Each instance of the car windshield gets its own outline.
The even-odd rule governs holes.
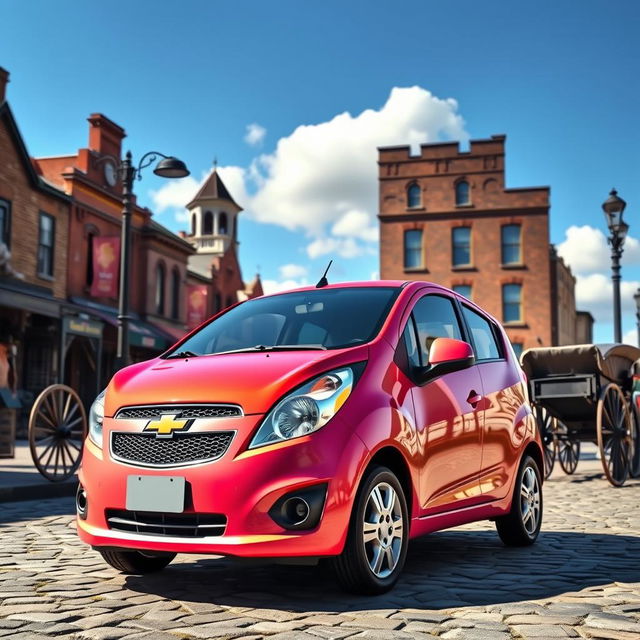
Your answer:
[[[400,290],[396,287],[348,287],[287,293],[251,300],[235,307],[204,327],[165,357],[184,357],[232,352],[253,351],[318,349],[337,349],[365,343],[373,339],[378,332]]]

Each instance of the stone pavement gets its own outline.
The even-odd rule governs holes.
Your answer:
[[[394,591],[380,597],[359,597],[342,594],[323,567],[291,567],[246,563],[215,557],[181,555],[162,573],[144,577],[120,576],[75,537],[72,500],[68,498],[0,504],[0,639],[25,640],[60,638],[79,640],[174,640],[190,638],[241,638],[281,640],[432,638],[476,640],[537,639],[576,637],[628,640],[640,640],[640,481],[632,481],[619,490],[611,487],[601,476],[597,460],[581,461],[576,475],[569,479],[557,470],[544,487],[545,513],[542,532],[537,544],[524,550],[503,548],[491,523],[480,523],[434,534],[412,542],[403,576]]]

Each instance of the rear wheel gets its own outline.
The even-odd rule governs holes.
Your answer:
[[[534,543],[538,536],[541,526],[543,510],[542,484],[538,466],[533,458],[526,456],[520,467],[514,489],[510,514],[496,518],[496,525],[499,536],[506,546],[526,546]]]
[[[104,560],[111,566],[122,573],[129,574],[136,574],[140,575],[159,571],[165,568],[175,557],[175,553],[160,554],[148,553],[137,551],[111,550],[99,550]]]
[[[343,553],[331,560],[337,578],[343,588],[351,592],[367,594],[377,594],[386,592],[394,586],[403,568],[407,552],[409,523],[406,499],[401,485],[396,476],[386,467],[375,467],[365,477],[358,492]]]

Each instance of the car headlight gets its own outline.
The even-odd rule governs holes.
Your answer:
[[[349,397],[354,385],[354,374],[352,368],[346,367],[322,374],[286,396],[268,413],[253,439],[249,448],[254,448],[306,435],[322,428],[338,411]]]
[[[103,438],[104,401],[105,393],[104,389],[97,397],[91,406],[88,419],[89,426],[88,433],[90,438],[98,447],[102,448]]]

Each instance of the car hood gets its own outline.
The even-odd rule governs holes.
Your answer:
[[[113,416],[119,408],[126,406],[181,403],[228,403],[240,405],[245,414],[258,414],[267,412],[280,397],[310,378],[337,367],[368,359],[368,345],[364,345],[347,349],[326,351],[303,351],[243,353],[212,355],[181,359],[156,359],[127,367],[116,374],[108,386],[105,401],[105,416]]]

